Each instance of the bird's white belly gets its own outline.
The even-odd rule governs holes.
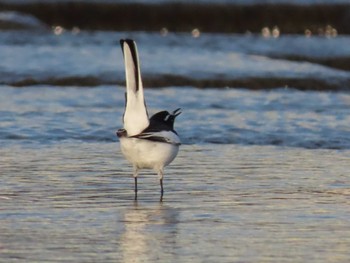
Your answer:
[[[121,150],[126,159],[137,168],[148,168],[153,169],[157,171],[162,169],[173,161],[177,154],[180,146],[167,143],[150,141],[150,140],[141,139],[133,138],[123,137],[120,138]]]

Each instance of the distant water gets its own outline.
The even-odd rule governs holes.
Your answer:
[[[350,262],[349,164],[350,156],[350,39],[331,25],[320,28],[320,33],[306,31],[294,36],[270,25],[258,32],[232,33],[206,32],[196,27],[186,31],[177,31],[157,26],[157,30],[140,32],[130,31],[92,30],[49,23],[30,13],[19,10],[2,10],[0,5],[0,262],[270,262]],[[183,143],[176,159],[165,171],[165,199],[159,203],[159,184],[153,171],[142,171],[139,181],[139,201],[133,202],[132,169],[122,156],[115,131],[122,126],[124,103],[124,71],[119,38],[131,37],[138,42],[147,103],[150,114],[163,110],[183,109],[174,125]],[[27,1],[35,9],[36,1]],[[332,7],[333,1],[321,1]],[[313,5],[319,1],[302,1]]]
[[[124,72],[121,52],[119,48],[119,38],[130,37],[138,41],[144,82],[147,87],[189,86],[202,87],[243,87],[251,89],[259,89],[289,87],[305,90],[348,90],[350,83],[350,39],[347,35],[329,38],[322,36],[307,37],[294,35],[285,35],[278,38],[268,38],[257,35],[200,34],[197,38],[189,33],[170,33],[163,37],[160,33],[127,33],[69,30],[56,28],[52,31],[0,31],[0,69],[0,83],[15,86],[42,85],[67,86],[97,86],[109,84],[124,84]]]

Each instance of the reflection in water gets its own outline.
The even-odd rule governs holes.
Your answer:
[[[288,263],[315,262],[349,262],[350,255],[349,208],[349,182],[348,178],[350,150],[311,150],[266,146],[214,145],[183,145],[177,159],[169,169],[165,201],[159,204],[158,185],[154,184],[154,174],[142,177],[142,192],[137,203],[133,203],[132,182],[129,169],[114,143],[78,143],[67,142],[52,145],[20,147],[16,145],[0,148],[0,196],[5,197],[0,200],[0,262],[7,262],[92,262],[114,263],[119,262],[284,262]]]
[[[146,207],[135,202],[133,209],[126,210],[123,216],[124,231],[120,239],[120,247],[122,258],[122,262],[151,262],[158,259],[165,260],[174,259],[174,254],[170,252],[175,250],[171,248],[177,247],[176,246],[178,215],[178,211],[161,203],[152,207]]]

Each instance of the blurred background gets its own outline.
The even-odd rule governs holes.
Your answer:
[[[75,0],[1,0],[0,5],[1,52],[0,73],[0,83],[15,86],[35,85],[40,84],[91,86],[115,83],[122,84],[123,68],[118,51],[111,48],[117,46],[119,37],[133,37],[140,43],[145,85],[151,87],[179,86],[208,87],[242,87],[250,89],[273,88],[286,86],[307,90],[343,90],[349,87],[350,48],[348,35],[350,31],[350,0],[278,0],[260,1],[256,0],[182,1],[154,0],[150,1]]]

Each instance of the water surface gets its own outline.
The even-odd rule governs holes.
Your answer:
[[[299,20],[302,31],[299,35],[286,34],[283,24],[257,24],[258,31],[249,31],[245,21],[243,34],[233,34],[241,31],[206,31],[183,20],[186,30],[174,30],[159,22],[153,31],[137,32],[112,32],[106,19],[95,25],[91,19],[95,31],[84,24],[80,27],[76,24],[53,23],[51,13],[59,10],[46,1],[39,13],[34,12],[36,7],[44,2],[27,0],[10,10],[0,9],[0,262],[277,262],[350,262],[350,256],[350,193],[349,176],[350,144],[350,52],[349,37],[342,34],[348,25],[336,28],[334,23],[327,24],[315,22],[309,32],[304,19]],[[160,203],[160,186],[156,175],[151,171],[142,171],[139,180],[139,201],[134,201],[132,169],[122,156],[115,131],[122,126],[121,120],[124,108],[124,68],[119,38],[134,38],[138,44],[149,114],[181,107],[183,113],[177,118],[175,127],[183,143],[176,159],[165,171],[165,199]],[[288,1],[292,10],[314,10],[318,1],[296,1]],[[326,0],[319,7],[330,15],[340,8],[345,15],[347,6],[332,5],[333,1]],[[254,0],[246,7],[229,5],[236,10],[261,10]],[[69,1],[53,1],[65,8],[57,18],[67,17],[65,12],[70,12]],[[104,1],[98,1],[94,14],[104,10],[113,11]],[[270,32],[276,25],[280,35],[264,35],[259,31]],[[152,1],[160,8],[168,9],[167,1]],[[288,24],[296,25],[298,18],[286,16]],[[81,1],[76,10],[89,7],[86,1]],[[271,5],[279,16],[282,5]],[[202,0],[203,13],[211,4]],[[283,5],[284,0],[269,1]],[[46,15],[50,21],[41,18],[40,13]],[[217,4],[210,12],[221,9]],[[343,19],[338,15],[335,22]],[[343,4],[349,1],[336,1]]]
[[[183,146],[176,161],[166,171],[164,202],[159,202],[159,187],[156,175],[148,172],[141,175],[139,182],[139,202],[133,202],[133,182],[130,169],[120,154],[117,143],[86,143],[67,142],[38,148],[34,146],[1,148],[1,233],[0,239],[1,257],[4,262],[150,262],[154,261],[169,262],[303,262],[307,261],[328,262],[346,262],[350,257],[348,249],[350,244],[349,221],[349,196],[348,169],[349,151],[319,150],[306,150],[299,148],[283,148],[271,146],[251,146],[203,144]]]
[[[178,262],[303,262],[307,261],[328,262],[346,262],[350,259],[349,204],[349,102],[349,93],[305,92],[289,90],[261,91],[181,88],[147,89],[146,95],[150,113],[163,109],[183,108],[183,114],[178,117],[176,128],[183,141],[178,157],[165,171],[165,198],[159,203],[160,189],[157,177],[151,170],[141,173],[139,181],[139,200],[134,202],[132,170],[122,156],[114,132],[120,126],[123,107],[123,88],[114,86],[90,88],[27,87],[21,89],[1,86],[1,95],[0,180],[0,259],[4,262]]]

